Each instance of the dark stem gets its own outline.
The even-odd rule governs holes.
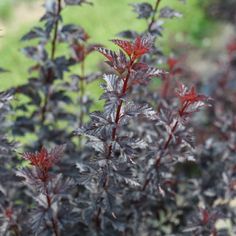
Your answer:
[[[130,77],[132,66],[134,62],[131,58],[128,67],[128,71],[126,77],[125,77],[123,86],[121,94],[119,103],[116,111],[115,122],[115,126],[112,131],[112,140],[113,142],[116,138],[117,132],[117,128],[119,123],[121,110],[123,104],[123,100],[121,98],[126,94],[128,87],[128,82]],[[95,222],[98,230],[100,230],[100,219],[99,219],[101,212],[101,207],[99,207],[98,212],[95,217]],[[108,191],[107,190],[109,186],[109,177],[106,173],[106,178],[104,182],[103,187],[104,191]],[[112,149],[112,142],[109,146],[107,158],[107,160],[111,157]]]
[[[161,1],[162,0],[157,0],[155,4],[152,17],[150,22],[148,26],[148,32],[150,32],[151,28],[155,21],[156,15],[159,5]]]
[[[55,57],[56,48],[57,44],[56,45],[57,39],[58,29],[59,23],[59,19],[62,8],[62,5],[61,0],[56,0],[58,1],[57,6],[57,18],[55,24],[52,41],[51,44],[51,58],[50,56],[51,61],[53,61]],[[47,76],[46,82],[46,86],[48,86],[45,93],[45,98],[41,113],[41,123],[44,124],[46,116],[48,101],[49,103],[50,93],[50,83],[52,83],[51,77],[54,74],[51,74],[51,76]]]
[[[100,229],[100,218],[99,220],[101,212],[101,207],[99,207],[98,211],[95,217],[95,222],[97,230],[98,232]]]
[[[51,53],[51,59],[52,61],[55,57],[56,47],[57,46],[56,43],[58,31],[59,21],[60,14],[62,9],[62,5],[61,0],[57,0],[58,2],[57,15],[57,19],[56,19],[54,31],[53,36],[52,42]]]
[[[149,183],[151,179],[152,178],[150,178],[146,179],[146,181],[144,183],[143,188],[142,186],[142,191],[146,191],[145,190]]]
[[[95,216],[95,223],[97,230],[98,231],[99,231],[101,227],[100,226],[101,221],[100,220],[101,210],[102,210],[100,205],[96,215]],[[102,187],[103,187],[103,191],[107,191],[108,190],[109,182],[109,177],[107,173],[106,172],[106,177]],[[102,196],[100,196],[99,199],[100,199],[99,202],[103,201],[102,200]]]
[[[172,140],[173,134],[174,133],[176,128],[177,128],[178,122],[178,120],[177,120],[171,130],[171,133],[170,133],[168,138],[167,141],[166,141],[163,149],[166,150],[171,140]]]
[[[57,221],[54,217],[53,213],[51,219],[51,220],[53,232],[54,232],[55,236],[59,236],[60,235]],[[48,206],[48,210],[51,209],[49,210],[53,211],[51,208],[51,199],[50,195],[48,191],[48,188],[46,183],[46,181],[44,185],[46,196]]]
[[[175,121],[173,128],[172,126],[171,132],[168,137],[168,138],[164,144],[160,155],[156,158],[155,165],[155,166],[157,170],[160,166],[161,160],[163,156],[163,152],[167,149],[173,137],[173,133],[175,132],[177,127],[178,127],[179,122],[177,119],[176,122]],[[184,114],[186,108],[188,107],[189,103],[188,101],[184,103],[178,113],[181,118]],[[151,178],[147,178],[145,182],[144,183],[142,190],[143,191],[145,191],[146,187],[147,187],[151,180]]]
[[[112,141],[114,141],[116,137],[118,124],[119,124],[121,109],[123,104],[123,100],[121,99],[120,100],[116,111],[115,122],[115,126],[112,131]],[[130,77],[132,66],[134,62],[135,61],[131,60],[128,67],[128,70],[126,78],[125,77],[123,86],[122,90],[121,97],[122,98],[126,93],[128,86],[128,82]],[[112,144],[110,144],[108,152],[108,156],[107,159],[109,159],[111,155],[112,151]]]
[[[175,131],[177,127],[179,122],[178,121],[177,119],[174,125],[171,130],[171,133],[170,133],[168,138],[164,145],[163,150],[166,150],[171,140],[172,140],[173,134]],[[183,103],[185,104],[181,106],[183,107],[179,110],[179,115],[181,118],[184,114],[185,110],[189,104],[188,100],[187,102]]]
[[[79,119],[79,127],[82,127],[84,120],[84,106],[83,101],[84,103],[85,87],[85,62],[83,58],[83,61],[81,63],[81,77],[79,83],[80,92],[79,99],[80,108]],[[81,148],[81,144],[82,138],[83,137],[79,136],[78,143],[79,148]],[[83,54],[85,54],[84,49],[83,50]]]
[[[84,84],[85,80],[84,82],[85,76],[85,66],[84,59],[81,63],[81,73],[80,88],[80,105],[82,105],[81,108],[79,120],[80,124],[79,122],[79,126],[80,128],[83,124],[84,115],[83,106],[83,100],[85,92],[85,82]]]
[[[172,79],[172,74],[170,74],[172,73],[168,74],[165,78],[161,94],[162,97],[164,98],[168,97],[169,87],[170,89],[170,83],[173,78]]]

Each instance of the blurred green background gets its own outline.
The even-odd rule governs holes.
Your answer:
[[[39,24],[38,20],[43,13],[42,0],[1,0],[0,3],[0,53],[1,57],[0,62],[0,67],[10,70],[10,73],[1,76],[1,90],[25,82],[29,76],[27,71],[32,62],[25,58],[20,49],[30,43],[26,43],[20,42],[20,38],[29,31],[31,27]],[[69,23],[73,22],[79,24],[84,27],[91,37],[90,41],[111,46],[109,40],[115,37],[118,32],[127,29],[132,29],[140,31],[146,27],[147,21],[136,19],[136,15],[129,4],[131,3],[144,2],[139,0],[93,0],[94,6],[86,5],[82,7],[68,7],[64,9],[63,14],[64,22]],[[208,41],[203,39],[213,32],[216,26],[213,22],[208,19],[204,11],[203,6],[199,0],[187,0],[186,4],[182,4],[177,0],[163,0],[161,4],[170,6],[178,10],[183,14],[183,18],[178,18],[166,21],[165,26],[164,36],[159,42],[163,47],[167,53],[173,40],[179,42],[184,41],[197,47],[204,47]],[[86,68],[87,72],[94,70],[97,65],[99,60],[103,60],[101,56],[93,54],[92,56],[89,56]],[[153,5],[156,2],[153,0],[145,0]]]

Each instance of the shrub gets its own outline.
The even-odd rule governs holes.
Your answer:
[[[88,54],[92,52],[94,46],[88,43],[89,36],[82,27],[72,24],[63,24],[62,14],[63,8],[63,1],[46,1],[45,8],[45,13],[40,20],[42,26],[35,27],[22,37],[22,41],[32,41],[33,46],[27,46],[21,51],[29,58],[36,63],[28,69],[31,76],[26,84],[13,88],[18,99],[17,105],[15,109],[17,113],[12,131],[15,136],[29,136],[31,142],[26,146],[29,150],[41,148],[43,145],[53,143],[58,145],[68,143],[71,150],[76,149],[76,147],[72,141],[72,137],[71,132],[76,128],[78,123],[81,126],[84,120],[84,113],[88,111],[91,104],[91,101],[85,93],[85,84],[97,78],[97,73],[84,75],[84,62]],[[78,64],[81,66],[81,75],[73,74],[69,77],[64,74],[70,72],[70,68]],[[88,1],[65,1],[66,5],[80,5]],[[70,53],[62,54],[61,47],[65,45],[69,47]],[[74,107],[79,107],[80,111],[75,111]]]
[[[143,32],[126,30],[118,34],[119,38],[112,41],[120,50],[114,51],[97,44],[89,45],[88,35],[82,27],[71,24],[63,25],[61,13],[64,7],[93,3],[85,0],[57,0],[47,0],[45,6],[45,14],[41,19],[42,25],[34,28],[21,39],[31,40],[33,45],[23,49],[24,53],[37,63],[29,69],[32,76],[26,84],[16,87],[9,91],[0,93],[0,119],[1,134],[0,138],[1,176],[1,213],[0,229],[1,235],[180,235],[229,235],[229,231],[216,228],[219,218],[226,218],[235,224],[235,211],[230,207],[231,201],[235,194],[235,153],[236,149],[235,104],[235,41],[228,45],[228,60],[214,79],[204,83],[188,70],[183,60],[164,54],[158,44],[158,40],[163,34],[162,20],[166,18],[181,17],[180,13],[169,7],[160,5],[161,0],[156,0],[154,4],[146,3],[132,4],[133,9],[141,20],[146,20],[147,26]],[[84,74],[84,63],[88,54],[95,51],[103,55],[107,61],[101,85],[103,92],[100,99],[104,101],[103,109],[91,113],[90,108],[93,102],[86,93],[87,83],[100,78],[101,72],[96,72],[88,75]],[[17,159],[15,151],[18,147],[6,136],[11,132],[16,136],[30,136],[30,142],[22,140],[24,153]],[[9,103],[12,93],[18,98],[19,102],[11,107],[15,114],[12,126],[7,123],[5,118],[10,108]],[[63,42],[68,45],[72,54],[63,54],[60,47]],[[70,70],[79,63],[81,67],[81,74],[71,74]],[[206,95],[199,93],[198,90],[205,91]]]
[[[1,165],[0,184],[0,189],[1,199],[0,203],[1,209],[0,207],[1,229],[1,233],[13,230],[15,232],[19,231],[15,226],[15,220],[14,215],[12,209],[12,204],[11,200],[13,200],[16,193],[16,188],[14,172],[8,169],[16,167],[16,165],[13,154],[12,150],[14,149],[14,143],[9,141],[6,136],[8,127],[6,120],[6,116],[10,109],[9,102],[12,98],[12,94],[9,90],[8,92],[0,92],[0,120],[1,124],[0,147],[0,161]],[[2,73],[4,71],[1,67]]]

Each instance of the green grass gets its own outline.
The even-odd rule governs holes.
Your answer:
[[[91,38],[91,42],[101,43],[107,45],[105,46],[113,47],[109,41],[110,39],[114,38],[117,33],[125,29],[132,29],[141,31],[146,27],[147,23],[145,20],[137,20],[135,14],[130,6],[126,6],[130,3],[143,2],[136,0],[94,0],[94,7],[85,4],[83,7],[67,7],[63,12],[63,18],[66,23],[74,23],[81,24],[87,31]],[[0,66],[10,70],[11,72],[7,74],[1,75],[1,90],[15,85],[24,83],[28,77],[27,69],[32,63],[21,54],[20,49],[26,44],[19,41],[22,35],[26,33],[31,27],[38,24],[37,22],[32,22],[25,24],[21,24],[17,25],[17,19],[11,19],[15,21],[14,32],[12,30],[6,31],[6,34],[0,38],[0,53],[1,57],[0,62]],[[186,5],[181,4],[176,0],[165,0],[162,5],[166,4],[177,9],[183,13],[183,18],[179,19],[168,20],[166,23],[166,28],[163,39],[159,43],[163,45],[167,52],[170,39],[175,37],[175,35],[182,34],[185,40],[201,45],[202,36],[204,35],[207,30],[210,23],[207,20],[197,0],[188,0]],[[96,70],[98,61],[103,59],[99,54],[89,56],[87,63],[86,64],[87,72]],[[10,8],[11,4],[14,0],[0,0],[0,13],[6,11],[6,13],[12,11]],[[5,22],[6,28],[12,24]],[[147,2],[154,3],[154,0],[146,0]]]

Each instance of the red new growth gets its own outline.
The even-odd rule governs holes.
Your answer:
[[[174,67],[175,69],[176,63],[177,65],[179,61],[176,59],[172,57],[170,57],[169,59],[168,57],[167,63],[170,71],[173,71]]]
[[[119,46],[131,59],[133,61],[134,61],[149,51],[151,46],[150,42],[144,38],[139,37],[138,36],[134,42],[134,43],[124,40],[120,40],[118,39],[112,40],[112,42]]]
[[[236,38],[234,39],[228,44],[227,45],[227,50],[230,55],[236,52]]]
[[[143,55],[149,51],[151,45],[150,44],[146,44],[144,39],[142,39],[139,37],[137,37],[137,39],[135,41],[133,49],[133,54],[135,58],[136,59]]]
[[[184,58],[179,58],[169,57],[167,60],[167,64],[169,68],[169,69],[171,75],[175,75],[183,73],[183,70],[184,72],[182,65],[181,67],[183,59]]]
[[[29,161],[31,165],[38,167],[41,169],[48,169],[54,165],[55,159],[50,155],[49,154],[47,150],[43,147],[40,152],[32,153],[26,153],[24,154],[24,158]]]
[[[76,61],[80,62],[84,60],[86,52],[85,53],[85,49],[83,45],[78,43],[79,44],[76,44],[72,45],[73,55]]]
[[[41,170],[47,171],[50,168],[57,162],[62,155],[64,150],[64,146],[59,146],[53,149],[49,152],[43,147],[40,152],[32,153],[28,152],[23,155],[23,158],[29,161],[31,165],[38,167]]]
[[[204,209],[200,209],[201,211],[201,216],[202,220],[201,218],[203,224],[208,224],[209,220],[210,220],[210,216],[208,211]]]
[[[113,39],[115,40],[110,40],[115,44],[119,46],[119,47],[123,49],[124,53],[125,51],[126,53],[129,57],[133,54],[133,44],[130,42],[125,40]]]
[[[6,217],[10,220],[11,220],[13,215],[13,211],[12,208],[8,208],[4,210],[6,211],[4,213]]]
[[[186,90],[186,87],[181,84],[180,85],[178,93],[177,91],[177,96],[179,97],[181,104],[189,103],[188,104],[188,105],[192,104],[196,102],[203,101],[207,100],[207,98],[206,96],[197,94],[196,91],[195,87],[193,85],[189,91]]]

